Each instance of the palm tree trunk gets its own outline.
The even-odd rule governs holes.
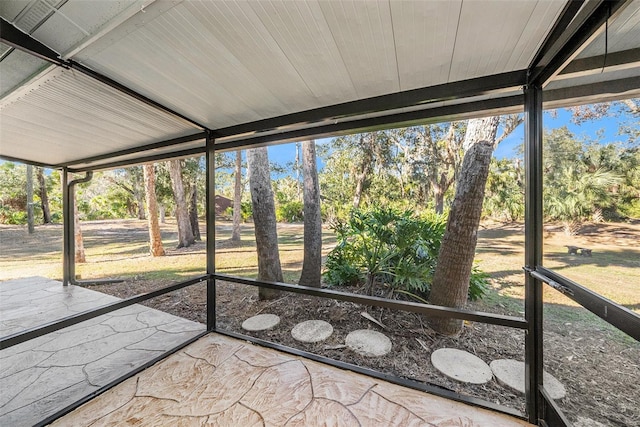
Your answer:
[[[485,189],[498,123],[498,117],[470,120],[464,142],[467,150],[456,186],[456,193],[449,215],[446,230],[442,241],[429,299],[432,304],[456,308],[463,307],[467,299],[469,284],[475,251]],[[458,319],[436,319],[431,320],[431,327],[437,332],[450,335],[458,334],[462,328],[462,321]]]

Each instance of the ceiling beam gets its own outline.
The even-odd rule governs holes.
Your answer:
[[[544,86],[567,66],[603,29],[608,20],[615,19],[632,0],[591,0],[586,2],[576,12],[576,6],[567,5],[557,22],[552,31],[552,37],[548,37],[529,67],[530,72],[528,82],[535,82]],[[568,21],[569,23],[563,28]]]
[[[615,101],[615,100],[626,99],[640,96],[640,76],[621,79],[606,81],[544,91],[543,94],[543,100],[545,108],[560,108],[591,103]]]
[[[27,165],[31,165],[39,167],[54,169],[56,168],[56,166],[39,162],[27,160],[21,158],[10,156],[0,154],[0,160],[3,160],[11,162],[27,164]]]
[[[88,164],[108,159],[111,159],[127,155],[146,152],[194,141],[206,138],[206,132],[203,131],[195,134],[171,139],[150,144],[116,151],[90,157],[83,158],[72,161],[59,164],[55,167],[69,167],[80,164]]]
[[[636,48],[623,51],[611,52],[606,54],[583,58],[577,58],[572,61],[558,74],[554,80],[569,78],[573,78],[591,74],[597,72],[624,69],[636,67],[640,67],[640,48]]]
[[[520,70],[500,74],[487,76],[384,95],[323,107],[233,126],[216,129],[214,133],[215,138],[228,137],[253,132],[263,132],[297,124],[308,124],[320,121],[338,119],[351,116],[409,107],[426,103],[457,99],[510,90],[525,85],[527,74],[525,70]]]
[[[30,35],[23,32],[12,24],[0,17],[0,38],[2,42],[20,50],[64,68],[77,70],[85,75],[160,111],[181,119],[202,130],[208,130],[206,126],[151,99],[123,85],[108,77],[72,60],[62,60],[59,54]]]
[[[59,66],[68,67],[65,63],[65,61],[61,59],[59,54],[29,35],[23,32],[0,16],[0,40],[4,43],[12,47]]]
[[[312,127],[307,127],[262,135],[256,135],[220,142],[216,142],[214,146],[216,150],[232,150],[242,148],[249,148],[276,142],[280,143],[311,138],[319,138],[394,128],[445,122],[489,115],[511,114],[521,111],[524,99],[522,95],[513,95],[513,96],[438,107],[402,113],[398,113],[376,117],[344,121]]]
[[[74,168],[69,168],[69,172],[80,173],[90,171],[96,171],[114,169],[138,165],[146,163],[153,163],[161,161],[165,161],[170,159],[200,156],[206,152],[206,146],[166,153],[144,156],[133,159],[128,159],[119,161],[115,161],[89,166],[82,166]]]
[[[567,2],[553,26],[553,27],[545,39],[528,67],[529,70],[540,69],[548,64],[553,56],[557,54],[561,46],[565,43],[568,36],[566,32],[567,28],[584,4],[586,0],[576,0]]]

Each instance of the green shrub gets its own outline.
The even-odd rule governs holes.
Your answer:
[[[23,211],[11,211],[8,216],[7,221],[6,219],[6,224],[15,225],[20,225],[27,224],[27,216],[28,218],[27,212]]]
[[[332,229],[336,232],[338,245],[328,254],[324,279],[327,284],[335,286],[364,285],[367,293],[372,294],[381,286],[394,292],[406,294],[418,300],[427,299],[446,223],[443,215],[434,215],[415,216],[410,210],[401,211],[390,208],[375,208],[367,211],[354,210],[347,221],[336,220],[332,225]],[[478,299],[484,294],[487,276],[475,267],[470,282],[469,298]]]
[[[243,222],[245,222],[252,217],[252,203],[250,202],[241,202],[241,217]]]
[[[489,281],[488,282],[489,275],[481,270],[476,266],[474,265],[472,269],[470,280],[470,284],[468,294],[468,298],[473,301],[481,299],[486,293],[488,289]]]
[[[285,203],[279,204],[276,209],[276,220],[279,222],[299,222],[303,220],[303,203],[298,201],[291,201]]]

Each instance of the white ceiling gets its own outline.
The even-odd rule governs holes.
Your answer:
[[[409,0],[201,1],[27,0],[0,2],[0,16],[66,58],[74,60],[159,103],[213,130],[381,95],[527,69],[565,5],[565,1]],[[148,105],[74,71],[62,69],[3,45],[4,57],[0,63],[0,156],[56,165],[200,132],[197,126]],[[609,28],[609,52],[640,47],[640,0],[635,0]],[[582,52],[581,57],[600,54],[601,36]],[[640,76],[640,67],[631,67],[625,75]],[[580,83],[566,77],[558,87]]]

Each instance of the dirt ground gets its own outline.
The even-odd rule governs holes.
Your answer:
[[[259,301],[255,287],[224,282],[217,282],[217,327],[300,349],[337,360],[376,370],[380,372],[425,383],[513,408],[524,414],[525,408],[524,396],[503,387],[494,380],[482,385],[470,385],[451,380],[435,370],[430,361],[430,354],[438,348],[452,347],[468,351],[490,364],[492,360],[509,358],[524,361],[524,331],[472,322],[467,322],[459,337],[447,337],[436,334],[427,325],[427,319],[419,315],[294,294],[284,294],[273,301]],[[557,298],[546,306],[544,327],[545,369],[561,381],[567,390],[567,396],[557,402],[575,426],[640,426],[640,344],[612,328],[586,310],[559,304]],[[147,302],[150,306],[201,322],[206,323],[206,291],[204,283]],[[345,336],[355,329],[371,329],[381,331],[393,341],[393,351],[384,357],[363,357],[344,347]],[[298,322],[319,318],[332,324],[335,333],[323,343],[307,344],[295,341],[289,332]],[[522,301],[504,299],[470,302],[466,308],[522,317]],[[128,283],[95,286],[91,288],[121,297],[127,297],[163,286],[160,281],[137,281],[135,287]],[[260,313],[270,313],[280,315],[281,323],[272,330],[251,333],[242,330],[241,323],[247,318]],[[505,287],[505,281],[493,279],[491,284],[496,293]],[[381,327],[361,316],[367,312],[386,327]]]

